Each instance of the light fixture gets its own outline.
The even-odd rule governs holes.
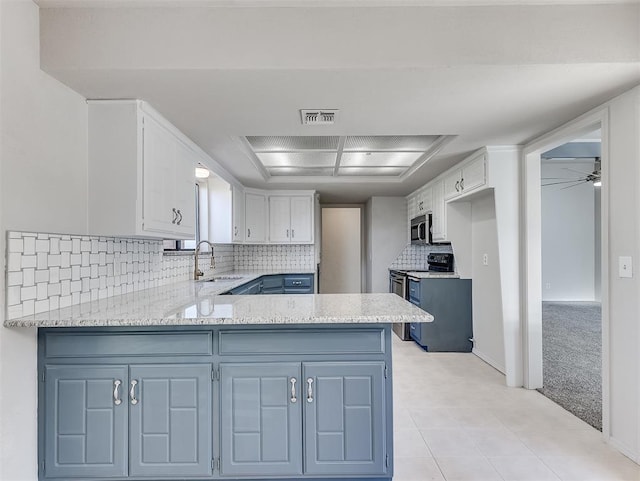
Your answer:
[[[196,167],[195,170],[195,174],[196,178],[201,179],[205,179],[209,177],[210,173],[211,172],[207,169],[202,167]]]
[[[595,187],[601,187],[602,183],[600,179],[599,179],[595,181],[594,180],[593,185]]]

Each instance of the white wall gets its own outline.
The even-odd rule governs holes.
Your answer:
[[[362,270],[361,255],[362,249],[361,212],[361,208],[330,208],[322,207],[322,255],[320,277],[320,293],[362,293]]]
[[[406,210],[407,206],[405,197],[371,197],[367,203],[365,210],[367,237],[367,292],[389,292],[389,267],[406,246],[408,228]]]
[[[563,181],[554,179],[574,179],[582,175],[572,171],[592,172],[594,168],[594,161],[574,162],[563,162],[556,160],[542,161],[541,167],[542,187],[542,284],[543,301],[595,301],[595,188],[591,182],[567,188],[567,184],[547,185],[543,184]]]
[[[501,286],[496,213],[494,194],[492,189],[484,195],[475,199],[471,204],[472,248],[472,278],[473,286],[472,293],[474,353],[499,370],[505,373],[505,359]],[[486,253],[488,264],[483,264],[483,257]]]
[[[5,0],[0,3],[0,72],[1,124],[0,167],[1,171],[0,218],[0,256],[4,273],[6,242],[5,233],[8,229],[76,233],[87,233],[87,108],[83,98],[44,73],[39,69],[39,8],[31,1]],[[10,481],[33,481],[37,479],[36,370],[36,330],[0,328],[0,479]],[[2,298],[0,321],[5,321],[4,274],[0,279]]]

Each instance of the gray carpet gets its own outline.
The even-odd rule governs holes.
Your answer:
[[[543,320],[543,387],[540,392],[598,430],[602,431],[601,351],[601,303],[585,302],[543,302],[542,316]]]

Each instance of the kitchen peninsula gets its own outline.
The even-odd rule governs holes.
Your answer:
[[[39,328],[39,479],[222,479],[334,479],[389,480],[393,474],[391,322],[431,322],[433,317],[393,294],[318,294],[235,296],[222,294],[257,276],[237,276],[212,282],[182,282],[78,305],[4,322],[10,328]]]

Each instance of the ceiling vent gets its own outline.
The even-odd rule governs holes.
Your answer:
[[[304,110],[300,110],[302,123],[304,125],[326,125],[333,124],[337,115],[338,110],[321,110],[317,109],[313,110],[306,110],[302,109]]]

